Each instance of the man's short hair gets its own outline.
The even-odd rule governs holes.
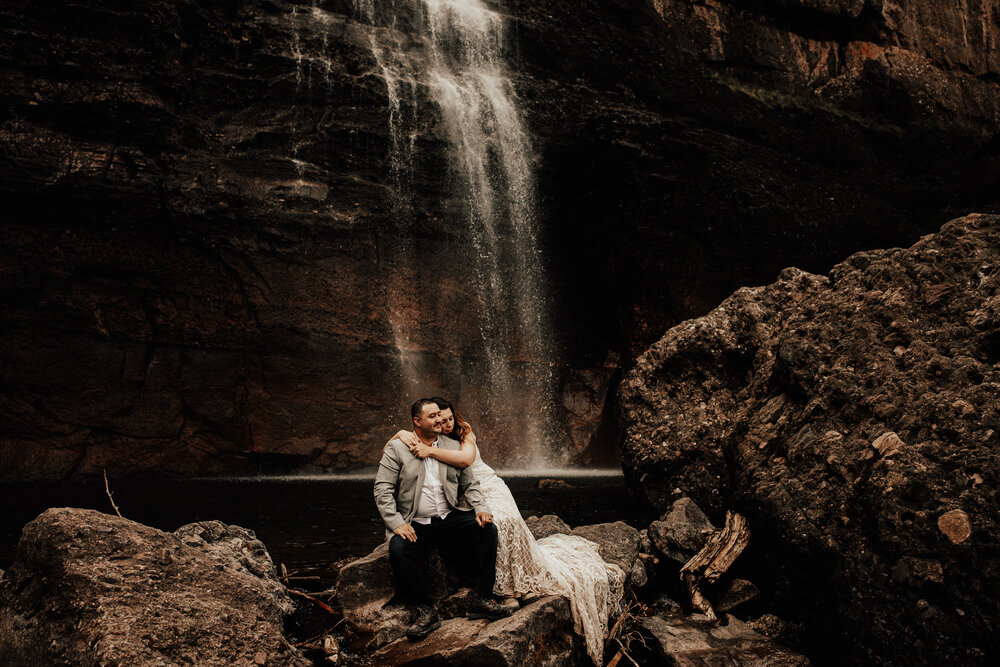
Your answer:
[[[414,402],[411,408],[411,418],[414,419],[421,417],[423,407],[428,404],[436,404],[434,400],[429,398],[422,398]]]

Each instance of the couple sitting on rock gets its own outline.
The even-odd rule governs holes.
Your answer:
[[[441,625],[429,589],[425,559],[435,547],[471,588],[467,617],[495,620],[509,616],[522,604],[532,603],[540,595],[559,594],[570,599],[575,629],[585,640],[587,651],[597,664],[601,661],[608,616],[621,599],[625,574],[618,567],[604,562],[594,544],[581,537],[557,534],[535,542],[505,482],[482,460],[473,431],[444,398],[417,400],[410,409],[414,431],[400,431],[385,447],[374,485],[375,501],[390,536],[389,553],[398,599],[416,607],[416,617],[406,634],[412,640],[421,639]]]

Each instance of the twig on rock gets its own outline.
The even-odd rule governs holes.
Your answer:
[[[113,494],[110,490],[107,476],[106,469],[102,469],[106,493],[113,508],[118,516],[123,518],[118,508],[113,499]]]
[[[635,660],[628,654],[628,650],[631,646],[632,641],[638,639],[645,647],[645,643],[638,630],[638,619],[647,615],[649,609],[640,602],[632,590],[632,601],[627,601],[619,617],[609,631],[606,643],[608,647],[613,640],[618,645],[619,649],[614,656],[608,663],[607,667],[616,667],[623,657],[628,659],[635,666]]]
[[[725,527],[711,535],[702,549],[681,568],[680,577],[688,590],[692,607],[697,611],[703,613],[711,619],[717,618],[710,602],[701,591],[701,585],[714,583],[724,574],[749,543],[750,533],[745,517],[727,510]]]
[[[339,625],[343,623],[345,619],[341,618],[332,626],[326,630],[308,639],[293,645],[297,648],[309,647],[310,645],[326,636],[331,634]]]
[[[337,592],[337,588],[336,587],[330,588],[320,591],[312,591],[309,593],[318,598],[324,597],[328,598],[336,596]]]
[[[313,575],[299,575],[300,570],[287,571],[285,566],[282,562],[281,569],[282,574],[278,578],[278,579],[285,582],[293,580],[318,580],[322,577]]]
[[[614,667],[622,657],[626,658],[630,663],[636,667],[641,667],[631,656],[628,652],[625,645],[619,638],[615,640],[619,646],[620,650],[612,660],[607,667]]]

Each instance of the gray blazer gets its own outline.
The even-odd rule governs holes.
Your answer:
[[[423,461],[412,454],[407,446],[400,439],[393,439],[386,447],[375,478],[374,495],[377,508],[387,528],[386,535],[391,536],[396,528],[412,521],[424,482],[425,471]],[[484,512],[492,513],[479,486],[479,482],[468,468],[462,469],[437,461],[439,468],[439,475],[447,503],[453,509],[474,509],[477,513]],[[443,435],[438,437],[438,447],[451,450],[460,450],[460,443]]]

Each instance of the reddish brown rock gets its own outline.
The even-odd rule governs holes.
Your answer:
[[[939,517],[937,524],[942,533],[946,535],[953,543],[958,544],[968,539],[972,533],[972,525],[967,513],[959,509],[955,509],[945,513]]]
[[[568,602],[564,597],[548,596],[519,610],[508,618],[493,622],[455,618],[443,621],[441,627],[422,640],[414,642],[404,638],[386,646],[371,656],[373,664],[389,666],[430,664],[460,667],[467,665],[495,665],[499,667],[516,667],[522,665],[537,665],[541,667],[569,667],[575,665],[591,664],[583,652],[582,642],[573,631],[572,618]]]
[[[709,620],[700,614],[685,617],[653,616],[641,619],[640,624],[652,637],[652,642],[660,658],[664,663],[681,667],[702,667],[708,665],[743,665],[755,667],[802,667],[812,664],[805,656],[778,644],[770,639],[757,633],[746,624],[729,614],[722,620]]]
[[[283,619],[294,607],[279,580],[265,548],[248,530],[215,522],[190,524],[173,535],[124,519],[89,510],[58,508],[48,510],[26,526],[13,564],[0,584],[0,663],[7,665],[63,664],[86,665],[99,664],[310,665],[283,635]]]
[[[1000,620],[1000,605],[988,591],[1000,586],[1000,568],[994,556],[1000,548],[1000,517],[990,481],[1000,478],[996,452],[1000,414],[1000,316],[994,304],[1000,291],[1000,216],[972,215],[952,221],[911,247],[857,253],[823,277],[788,268],[773,285],[739,290],[707,316],[674,327],[640,359],[624,382],[620,396],[626,478],[657,507],[666,510],[677,496],[689,495],[713,518],[731,507],[745,514],[756,530],[742,573],[772,595],[779,614],[807,620],[806,637],[821,650],[845,649],[859,661],[973,663],[996,649],[992,629]],[[924,585],[944,596],[915,609]],[[974,409],[955,409],[956,400]]]
[[[878,2],[862,0],[767,0],[753,4],[721,1],[704,4],[686,0],[677,1],[657,0],[654,4],[682,45],[700,58],[714,63],[737,85],[757,86],[760,93],[770,89],[805,104],[826,103],[849,110],[862,110],[876,99],[892,100],[897,114],[927,117],[942,116],[980,126],[996,126],[1000,113],[994,78],[1000,71],[995,45],[1000,34],[988,0],[978,0],[962,5],[944,2],[905,0]],[[827,30],[809,29],[825,21]]]

